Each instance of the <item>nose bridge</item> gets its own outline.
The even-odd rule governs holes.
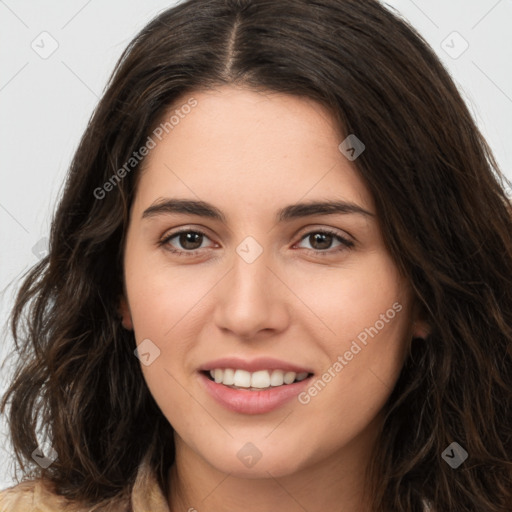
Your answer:
[[[236,293],[241,301],[250,301],[253,306],[258,303],[261,307],[267,302],[270,297],[268,295],[269,288],[268,281],[273,275],[267,267],[271,263],[272,255],[253,236],[247,236],[236,248],[236,254],[233,260],[233,269],[231,273],[232,287],[232,292]]]
[[[215,317],[218,326],[229,330],[242,337],[249,337],[264,329],[281,329],[286,323],[286,313],[284,305],[284,297],[274,274],[269,268],[272,264],[272,254],[268,251],[253,237],[246,237],[236,248],[231,271],[226,275],[218,298]]]

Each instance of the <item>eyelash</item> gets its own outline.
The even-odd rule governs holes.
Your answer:
[[[300,242],[314,234],[324,234],[333,236],[341,245],[334,249],[319,250],[311,249],[305,249],[307,251],[323,257],[331,255],[353,247],[355,243],[341,236],[336,232],[325,228],[323,229],[313,230],[303,235],[299,241]],[[179,256],[192,257],[202,250],[198,249],[190,251],[176,249],[169,245],[170,240],[184,233],[191,233],[198,234],[204,237],[209,238],[207,234],[199,230],[185,229],[173,233],[161,239],[158,243],[159,246],[166,246],[165,249]]]

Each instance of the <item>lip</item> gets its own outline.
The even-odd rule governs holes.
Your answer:
[[[312,369],[303,367],[274,358],[262,357],[251,360],[245,360],[240,358],[229,357],[225,358],[221,358],[207,363],[199,368],[200,371],[208,371],[216,369],[224,369],[228,368],[235,369],[241,369],[250,372],[255,372],[261,370],[275,370],[292,371],[296,373],[301,373],[305,372],[309,373],[313,373]]]
[[[208,394],[221,405],[234,412],[251,415],[268,413],[282,406],[298,395],[304,388],[310,384],[311,376],[299,382],[259,391],[254,391],[235,389],[215,382],[209,379],[203,370],[198,373],[200,381]],[[218,368],[223,366],[215,366]]]

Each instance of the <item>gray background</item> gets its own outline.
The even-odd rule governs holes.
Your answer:
[[[117,59],[134,35],[153,17],[177,2],[160,0],[120,1],[78,0],[37,2],[33,0],[0,0],[0,153],[1,157],[0,222],[3,243],[0,253],[0,319],[2,327],[0,350],[0,361],[4,361],[12,346],[6,323],[20,276],[44,254],[51,215],[73,153]],[[431,45],[451,72],[505,174],[512,180],[512,32],[509,27],[512,20],[512,0],[390,0],[385,3],[396,9],[415,26]],[[13,455],[7,446],[5,422],[0,418],[0,490],[12,484]],[[9,366],[5,365],[0,380],[0,392],[4,391],[9,375]],[[51,46],[58,46],[50,56]]]

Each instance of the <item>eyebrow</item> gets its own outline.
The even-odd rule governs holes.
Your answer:
[[[338,200],[332,201],[314,201],[289,205],[279,210],[276,215],[277,222],[284,222],[294,219],[317,215],[348,214],[358,214],[373,217],[375,215],[356,204],[351,202]],[[199,200],[177,199],[163,199],[153,204],[143,212],[142,218],[148,218],[164,214],[170,214],[174,213],[195,215],[221,221],[225,223],[226,219],[225,215],[216,207],[209,203]]]

